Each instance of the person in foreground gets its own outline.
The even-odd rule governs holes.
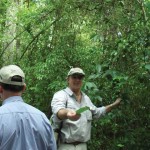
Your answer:
[[[2,105],[0,108],[0,150],[56,150],[56,143],[54,137],[53,130],[47,118],[44,113],[37,109],[25,103],[21,97],[26,87],[25,81],[25,77],[24,73],[21,69],[21,68],[15,65],[7,65],[9,66],[5,66],[0,69],[0,94],[2,101]]]
[[[90,140],[91,134],[91,122],[93,118],[99,118],[103,116],[113,108],[114,108],[120,103],[121,99],[121,98],[116,99],[116,101],[110,105],[104,106],[98,108],[94,106],[90,99],[86,94],[81,91],[82,83],[83,77],[84,79],[85,74],[81,68],[72,68],[68,73],[67,78],[68,86],[66,89],[62,90],[59,91],[54,94],[51,104],[53,114],[51,119],[52,119],[54,131],[55,130],[61,125],[60,139],[59,150],[87,150],[87,146],[86,141]],[[77,113],[76,111],[80,108],[84,107],[87,106],[91,109],[85,111],[81,113]]]

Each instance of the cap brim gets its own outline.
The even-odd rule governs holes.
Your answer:
[[[67,76],[77,75],[84,76],[85,76],[85,74],[79,73],[75,72],[77,73],[73,73]]]

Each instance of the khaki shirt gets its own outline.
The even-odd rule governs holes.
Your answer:
[[[82,96],[81,103],[77,102],[73,92],[72,92],[70,88],[66,88],[66,89],[56,92],[53,97],[51,104],[53,113],[52,122],[53,120],[53,128],[55,129],[59,128],[59,125],[62,120],[59,119],[56,114],[57,114],[58,111],[63,108],[66,108],[66,104],[67,104],[67,108],[75,110],[77,110],[82,107],[87,106],[93,109],[92,110],[88,110],[82,113],[80,119],[76,121],[72,121],[68,119],[63,120],[63,125],[61,131],[61,138],[62,142],[70,143],[78,141],[79,142],[86,142],[90,139],[91,135],[91,122],[93,118],[99,118],[104,115],[105,115],[106,110],[104,106],[102,107],[96,108],[98,107],[94,106],[90,99],[86,94],[82,92]]]

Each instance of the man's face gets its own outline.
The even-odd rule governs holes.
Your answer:
[[[68,77],[68,82],[69,86],[73,91],[76,90],[80,90],[80,89],[82,85],[82,81],[84,77],[83,75],[78,74],[74,74]]]

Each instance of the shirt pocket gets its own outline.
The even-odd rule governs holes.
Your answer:
[[[67,108],[71,109],[76,110],[76,105],[73,101],[69,101],[67,105]]]

